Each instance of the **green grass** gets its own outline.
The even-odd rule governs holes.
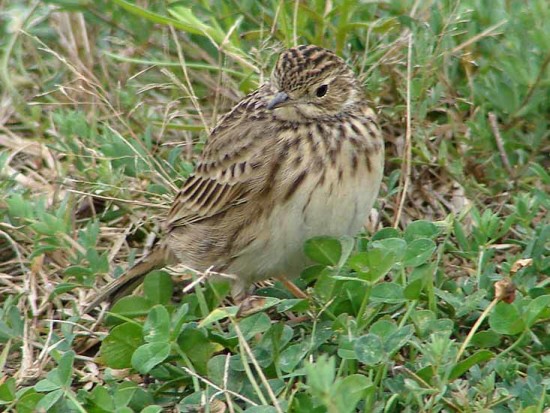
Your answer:
[[[200,1],[186,9],[183,2],[54,0],[39,2],[3,0],[0,5],[0,410],[16,412],[53,411],[125,412],[192,411],[229,412],[503,412],[544,413],[550,404],[550,219],[550,12],[547,1],[452,1],[334,2]],[[306,269],[297,283],[311,299],[296,299],[277,281],[262,284],[257,292],[265,296],[265,311],[240,319],[225,301],[227,285],[197,283],[188,294],[172,299],[173,280],[167,271],[152,272],[145,281],[144,294],[125,298],[98,319],[78,315],[95,288],[123,272],[151,243],[178,187],[190,173],[211,127],[237,100],[267,78],[280,50],[299,43],[313,43],[335,50],[355,68],[386,132],[386,176],[370,229],[356,239],[313,239],[303,247],[316,265]],[[512,279],[515,297],[495,293],[495,283]]]

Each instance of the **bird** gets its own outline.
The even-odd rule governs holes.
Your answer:
[[[384,142],[375,111],[367,101],[362,85],[346,62],[330,50],[314,45],[300,45],[285,50],[279,56],[269,80],[237,103],[212,129],[192,175],[185,180],[166,217],[161,235],[151,251],[120,277],[100,289],[84,312],[89,312],[103,302],[112,302],[136,286],[152,270],[179,263],[201,272],[208,270],[234,275],[230,294],[238,302],[244,299],[255,282],[280,276],[295,277],[309,264],[303,246],[305,241],[316,236],[353,236],[360,232],[378,195],[384,169]]]

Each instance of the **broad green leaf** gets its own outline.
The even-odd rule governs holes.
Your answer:
[[[112,396],[111,395],[106,387],[100,385],[96,385],[86,398],[92,403],[94,407],[109,411],[114,411],[115,407]]]
[[[302,341],[295,344],[291,345],[281,352],[279,359],[279,366],[282,371],[289,373],[293,371],[300,362],[307,354],[311,344],[307,341]]]
[[[417,279],[413,281],[412,281],[405,287],[404,292],[404,296],[409,300],[415,300],[419,299],[424,285],[424,280],[422,279]]]
[[[6,342],[7,341],[11,339],[16,339],[20,337],[20,334],[13,329],[0,319],[0,343]]]
[[[452,380],[456,379],[461,376],[469,370],[473,366],[488,360],[492,359],[495,355],[491,351],[485,350],[481,350],[464,360],[456,364],[452,370],[449,378]]]
[[[458,220],[453,221],[453,230],[455,237],[457,243],[458,243],[460,250],[465,251],[469,251],[473,248],[471,246],[471,242],[467,237],[463,228]]]
[[[326,302],[332,299],[336,295],[338,284],[337,279],[333,275],[339,271],[331,268],[325,268],[321,273],[316,283],[314,289],[316,295],[322,300]]]
[[[128,381],[124,381],[117,386],[113,397],[115,405],[118,408],[126,407],[130,402],[134,396],[140,389],[136,383]]]
[[[305,254],[313,261],[321,264],[333,266],[338,264],[339,261],[342,254],[342,247],[340,241],[336,239],[328,237],[316,237],[305,241],[304,248]]]
[[[238,324],[240,329],[246,340],[249,340],[257,334],[262,333],[268,330],[271,326],[271,321],[267,314],[261,313],[254,314],[242,320]]]
[[[335,360],[333,356],[329,358],[326,354],[322,354],[315,362],[311,363],[310,362],[306,363],[305,368],[307,379],[307,384],[313,393],[320,395],[329,394],[333,385],[336,373],[335,366]]]
[[[141,409],[141,413],[161,413],[164,411],[165,411],[163,407],[156,405],[152,405],[148,406],[142,410]]]
[[[341,252],[338,264],[338,268],[342,268],[346,263],[350,256],[353,251],[355,245],[355,241],[352,237],[346,236],[345,237],[341,237],[339,240],[341,247]]]
[[[369,333],[374,334],[378,336],[385,341],[391,334],[395,333],[398,329],[397,325],[390,321],[385,319],[381,319],[372,324],[369,330]]]
[[[379,249],[384,251],[391,252],[395,257],[395,261],[401,261],[405,253],[407,247],[407,243],[403,239],[399,238],[385,238],[387,239],[378,240],[371,242],[371,249]]]
[[[75,265],[67,268],[64,271],[64,275],[71,277],[74,277],[78,279],[81,279],[88,276],[93,275],[94,272],[89,268]]]
[[[550,295],[544,295],[535,298],[527,305],[526,318],[525,320],[528,327],[532,326],[539,318],[548,318],[550,315]]]
[[[46,394],[45,396],[40,399],[36,406],[37,411],[46,411],[44,412],[50,411],[50,409],[63,395],[63,390],[59,389]]]
[[[285,323],[274,323],[266,333],[262,337],[259,346],[264,347],[277,352],[277,353],[288,345],[294,336],[294,332],[293,328]]]
[[[74,351],[67,351],[61,358],[58,363],[57,372],[61,385],[67,388],[69,387],[72,381],[73,373],[73,366],[75,354]]]
[[[501,302],[499,302],[495,307],[489,316],[489,325],[496,333],[508,335],[516,335],[522,332],[526,328],[525,323],[514,305]]]
[[[412,325],[406,325],[401,327],[387,337],[384,341],[384,348],[385,352],[391,355],[396,353],[399,349],[405,345],[414,334],[414,329]]]
[[[434,366],[430,364],[416,371],[416,374],[427,383],[432,383],[432,379],[434,375],[435,371]]]
[[[143,330],[144,340],[149,343],[156,342],[168,342],[170,335],[170,316],[166,308],[161,305],[156,305],[150,310],[147,318],[144,324]]]
[[[156,366],[165,360],[170,354],[170,343],[164,342],[154,342],[150,343],[147,343],[137,348],[134,352],[131,358],[131,364],[133,368],[143,374],[147,374]]]
[[[31,390],[25,392],[23,396],[20,395],[18,400],[16,404],[16,411],[19,413],[34,413],[37,411],[37,407],[38,402],[42,399],[43,395],[37,392],[33,389],[29,389]]]
[[[134,323],[127,322],[113,328],[107,337],[103,341],[100,348],[101,356],[107,366],[116,369],[120,369],[127,368],[132,366],[131,360],[134,352],[139,346],[143,344],[142,333],[142,327]]]
[[[177,337],[181,332],[182,327],[183,329],[185,322],[188,320],[189,306],[188,302],[177,306],[175,311],[170,315],[170,322],[171,326],[170,328],[171,332],[170,333],[172,337]]]
[[[206,317],[200,322],[199,326],[200,328],[207,327],[212,324],[226,318],[231,317],[235,317],[239,309],[239,306],[234,306],[230,307],[220,308],[215,309]]]
[[[227,359],[231,359],[230,355],[224,354],[215,355],[208,360],[207,365],[207,378],[215,384],[219,386],[227,386],[226,388],[232,391],[239,392],[243,385],[243,374],[231,368],[230,362],[228,367]]]
[[[421,265],[425,263],[432,255],[435,250],[436,246],[435,242],[430,239],[426,238],[419,238],[410,242],[407,246],[403,262],[405,266],[409,266],[416,267]]]
[[[315,264],[317,265],[313,265],[306,268],[301,272],[300,277],[309,283],[313,281],[318,278],[326,267],[325,265]]]
[[[54,382],[47,378],[44,379],[40,380],[34,387],[35,390],[39,392],[50,392],[54,390],[60,389],[60,385],[58,383]],[[47,374],[51,373],[56,376],[58,372],[54,369]]]
[[[144,296],[150,300],[153,304],[167,304],[169,303],[173,293],[173,283],[169,274],[164,271],[153,271],[146,276],[144,282]]]
[[[391,269],[397,261],[396,253],[392,251],[380,249],[371,249],[371,250],[353,255],[348,262],[349,266],[356,271],[361,279],[374,283],[386,275]]]
[[[435,267],[436,267],[435,263],[430,263],[413,268],[409,276],[409,283],[417,280],[423,280],[424,284],[430,281],[435,271]]]
[[[47,373],[46,378],[40,381],[34,386],[35,390],[42,392],[49,392],[58,389],[68,388],[72,381],[73,369],[72,370],[75,352],[69,351],[60,358],[58,362],[58,366]]]
[[[384,282],[374,286],[371,291],[371,295],[370,298],[372,302],[388,303],[392,304],[399,303],[406,301],[403,294],[403,287],[395,283],[388,282]]]
[[[56,286],[52,292],[50,298],[56,297],[57,296],[71,291],[81,286],[80,284],[72,283],[61,283],[57,285]]]
[[[360,362],[370,366],[375,365],[383,361],[386,357],[386,355],[382,341],[379,336],[372,334],[368,334],[358,338],[355,342],[354,348],[356,353],[357,358]]]
[[[382,229],[378,231],[372,236],[371,240],[373,241],[385,239],[390,238],[400,238],[400,234],[401,235],[400,231],[396,229],[391,227],[387,227]]]
[[[191,326],[182,330],[177,342],[181,349],[193,363],[196,370],[201,374],[206,374],[208,361],[216,351],[220,351],[223,347],[216,343],[210,341],[206,330],[192,327]]]
[[[420,337],[424,337],[430,332],[434,322],[436,318],[435,314],[429,310],[419,310],[412,312],[411,317]]]
[[[373,385],[371,381],[366,376],[358,374],[352,374],[338,381],[336,385],[332,387],[331,398],[336,406],[338,413],[351,413],[356,411],[356,407],[360,400],[364,397],[365,391],[368,387]]]
[[[431,331],[436,333],[447,334],[451,334],[451,333],[455,327],[455,323],[450,319],[446,318],[442,318],[434,321],[431,325]]]
[[[15,399],[16,386],[15,385],[15,379],[12,377],[7,379],[5,382],[0,385],[0,405],[3,404],[11,402]]]
[[[153,304],[150,300],[142,296],[133,295],[129,296],[123,297],[115,303],[111,309],[109,314],[106,319],[106,325],[111,326],[125,322],[123,319],[141,317],[147,315]]]
[[[306,311],[309,307],[309,303],[307,299],[283,299],[277,306],[277,311],[280,313],[287,311],[291,311],[300,312]]]
[[[416,239],[421,238],[435,238],[440,232],[440,230],[433,222],[422,220],[412,222],[408,225],[404,232],[404,237],[407,242],[410,242]]]
[[[339,338],[338,348],[337,353],[340,358],[345,359],[351,359],[355,360],[357,357],[354,346],[355,342],[355,339],[351,338],[346,335],[341,335]]]
[[[495,347],[499,345],[501,341],[501,336],[495,332],[490,330],[488,331],[482,331],[477,333],[472,337],[471,344],[477,347],[486,348]]]

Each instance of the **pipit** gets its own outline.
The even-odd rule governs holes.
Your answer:
[[[238,301],[245,296],[250,285],[257,281],[282,275],[296,277],[308,262],[302,247],[306,240],[315,236],[332,236],[355,235],[362,227],[378,193],[383,171],[383,139],[373,110],[368,106],[360,83],[342,59],[329,50],[311,45],[303,45],[288,49],[281,54],[269,81],[241,100],[212,130],[194,174],[187,179],[176,198],[165,222],[164,234],[152,251],[123,275],[103,288],[85,311],[89,311],[103,301],[111,301],[139,283],[148,272],[179,261],[198,271],[213,270],[217,272],[236,275],[232,285],[232,296]]]

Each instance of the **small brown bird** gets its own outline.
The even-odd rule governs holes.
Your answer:
[[[118,279],[105,286],[84,312],[89,311],[103,301],[112,301],[142,280],[148,272],[171,263],[181,262],[198,271],[212,270],[237,276],[231,292],[236,300],[242,299],[253,282],[277,276],[297,276],[307,263],[302,246],[307,239],[322,235],[332,236],[355,235],[362,227],[378,193],[383,171],[383,140],[373,110],[368,106],[361,86],[346,63],[331,51],[312,45],[302,45],[286,50],[279,58],[270,81],[241,100],[213,129],[199,161],[194,175],[188,178],[175,200],[165,223],[165,234],[150,253]]]

